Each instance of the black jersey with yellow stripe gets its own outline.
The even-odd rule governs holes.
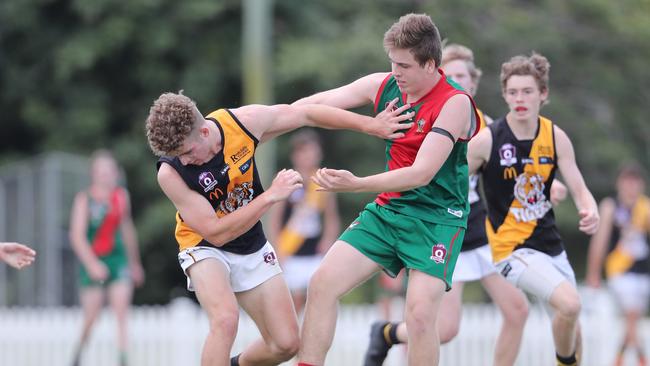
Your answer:
[[[486,221],[486,230],[495,263],[504,259],[514,250],[525,247],[535,249],[553,256],[560,254],[564,250],[561,238],[555,224],[554,214],[550,200],[550,189],[557,167],[553,124],[550,120],[540,116],[536,136],[533,140],[518,140],[508,125],[505,118],[501,118],[489,126],[493,141],[490,157],[482,172],[483,183],[488,209],[488,217]]]
[[[615,207],[608,253],[605,263],[605,270],[608,277],[611,277],[625,273],[631,273],[650,274],[650,251],[648,234],[650,230],[648,226],[650,211],[650,200],[647,196],[643,195],[637,199],[632,208],[627,207],[617,200],[615,202]]]
[[[257,138],[248,131],[235,116],[228,109],[219,109],[209,114],[206,119],[213,121],[221,133],[223,148],[207,163],[200,165],[183,165],[177,157],[161,157],[158,161],[158,168],[163,163],[169,164],[177,171],[189,188],[199,193],[209,201],[218,217],[222,217],[246,205],[262,193],[263,189],[255,163],[254,155],[258,142]],[[238,254],[249,254],[258,251],[266,242],[261,222],[258,221],[251,229],[237,238],[223,245],[219,249]],[[181,251],[188,248],[198,246],[213,246],[185,223],[177,211],[175,236]]]

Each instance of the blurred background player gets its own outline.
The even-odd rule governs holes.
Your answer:
[[[269,235],[276,246],[287,284],[290,290],[298,315],[304,306],[307,286],[312,275],[320,263],[323,256],[338,236],[340,228],[340,220],[335,193],[317,191],[318,186],[312,180],[304,181],[303,186],[292,193],[286,201],[282,201],[273,208],[269,223]],[[312,176],[320,166],[322,159],[322,147],[319,137],[315,131],[303,128],[292,135],[290,141],[291,148],[290,157],[293,167],[301,176],[306,177]]]
[[[443,344],[450,341],[458,334],[462,311],[462,296],[464,283],[479,280],[501,311],[503,318],[502,328],[498,337],[494,357],[494,365],[513,365],[517,356],[528,311],[527,301],[523,293],[499,275],[493,263],[485,231],[486,210],[478,192],[479,175],[471,175],[469,196],[470,210],[467,229],[452,281],[453,285],[452,289],[442,297],[438,325],[440,340]],[[482,71],[475,66],[473,52],[467,47],[456,44],[450,44],[443,47],[441,66],[445,74],[473,96],[476,94]],[[389,349],[394,344],[408,342],[406,323],[379,322],[372,325],[370,337],[370,345],[365,357],[364,366],[382,365]],[[479,110],[482,128],[493,121]]]
[[[140,260],[136,232],[131,216],[130,201],[127,190],[119,185],[120,177],[120,170],[116,161],[109,151],[99,150],[92,154],[90,171],[91,181],[90,186],[75,196],[70,219],[70,238],[73,249],[81,264],[79,281],[80,291],[80,300],[84,316],[80,340],[74,355],[73,365],[79,365],[81,353],[90,336],[92,327],[102,309],[105,295],[108,295],[108,300],[117,320],[117,335],[120,365],[126,365],[127,340],[127,313],[132,299],[133,285],[140,286],[144,281],[144,274]]]
[[[25,245],[13,242],[0,242],[0,259],[9,265],[17,269],[21,269],[31,264],[35,260],[36,252],[32,249]]]
[[[625,334],[614,365],[623,366],[625,352],[628,348],[637,352],[639,366],[646,365],[647,361],[638,332],[639,321],[647,313],[650,294],[650,250],[648,246],[648,235],[650,228],[650,200],[645,194],[645,180],[643,172],[638,164],[628,164],[621,168],[616,181],[616,196],[603,198],[599,206],[601,221],[599,229],[590,242],[586,280],[588,286],[598,288],[601,283],[601,271],[604,266],[608,284],[621,309],[625,320]]]

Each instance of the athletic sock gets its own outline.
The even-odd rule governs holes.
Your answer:
[[[577,366],[577,361],[574,353],[571,355],[567,357],[560,356],[560,355],[556,353],[557,365],[560,366]]]
[[[241,353],[237,355],[232,357],[230,360],[230,365],[233,366],[240,366],[239,361],[240,355],[241,357]]]
[[[387,343],[390,345],[393,345],[403,343],[398,339],[397,335],[397,331],[399,323],[392,322],[387,324],[386,324],[383,330],[383,333]]]

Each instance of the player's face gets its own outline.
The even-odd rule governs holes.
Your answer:
[[[209,132],[204,126],[198,130],[200,131],[195,131],[186,139],[181,147],[177,156],[183,165],[201,165],[209,161],[215,155],[211,153],[210,144],[210,140],[206,137]]]
[[[510,109],[509,114],[516,120],[521,120],[528,121],[537,119],[539,115],[539,111],[543,102],[547,99],[548,94],[547,90],[541,92],[533,75],[513,75],[507,80],[505,89],[503,92],[503,96]]]
[[[632,176],[622,176],[617,179],[617,189],[619,198],[623,201],[623,203],[631,207],[644,192],[645,188],[645,183],[643,179],[638,177]]]
[[[105,187],[111,189],[117,186],[119,178],[119,170],[116,162],[112,158],[106,157],[99,157],[93,161],[91,169],[91,177],[93,184]]]
[[[453,60],[441,65],[441,67],[445,74],[458,84],[467,92],[471,95],[474,96],[476,92],[476,86],[471,77],[468,66],[466,61],[461,60]]]
[[[321,149],[318,143],[314,142],[310,142],[299,145],[292,153],[291,158],[294,167],[299,171],[306,171],[313,170],[319,167],[322,159],[322,154]]]
[[[399,88],[403,93],[410,94],[417,94],[421,92],[424,87],[429,86],[426,82],[436,70],[432,61],[427,63],[423,67],[416,61],[412,53],[407,49],[396,49],[389,50],[388,55],[391,62],[391,70],[395,78]]]

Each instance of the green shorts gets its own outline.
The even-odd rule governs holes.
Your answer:
[[[447,290],[451,289],[451,281],[456,262],[460,252],[465,232],[465,228],[427,222],[397,212],[380,206],[375,203],[367,205],[358,217],[339,238],[352,246],[381,266],[388,275],[395,277],[402,268],[417,270],[443,280],[446,284]]]
[[[128,260],[124,254],[115,254],[99,258],[107,267],[109,271],[109,275],[106,281],[102,283],[92,280],[83,265],[80,266],[79,279],[79,285],[82,287],[101,286],[105,286],[117,281],[130,280],[130,275],[128,265]]]

